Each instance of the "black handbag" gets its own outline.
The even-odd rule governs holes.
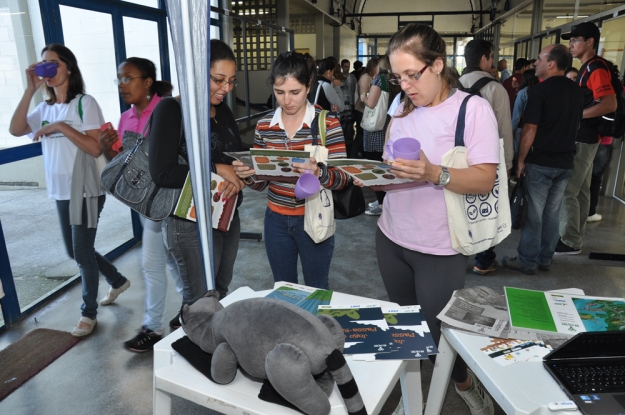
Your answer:
[[[517,180],[517,182],[512,192],[510,200],[511,219],[512,223],[512,229],[518,230],[522,228],[526,220],[528,212],[528,199],[526,183],[526,176],[520,176]]]
[[[349,184],[344,189],[332,191],[334,206],[334,218],[338,220],[347,219],[358,216],[365,212],[365,199],[361,188],[354,185],[352,180],[350,179]]]
[[[125,130],[123,141],[124,147],[129,149],[121,152],[103,169],[101,176],[102,185],[108,193],[146,218],[156,221],[162,220],[172,214],[180,197],[182,188],[165,188],[157,186],[152,179],[149,170],[149,145],[148,138],[152,115],[151,115],[142,134]],[[179,164],[188,164],[179,154],[178,158]],[[181,126],[180,140],[182,139],[183,127]]]
[[[338,220],[347,219],[357,216],[365,212],[365,199],[361,188],[354,185],[351,177],[348,183],[344,189],[332,191],[334,208],[334,218]],[[311,124],[311,135],[313,138],[313,145],[318,145],[319,128],[323,128],[325,133],[326,126],[325,119],[321,120],[317,114]],[[319,114],[326,116],[328,111],[323,110]],[[325,145],[324,134],[322,134],[322,144]]]

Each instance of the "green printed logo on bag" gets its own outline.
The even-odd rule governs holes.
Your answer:
[[[43,122],[42,120],[41,127],[45,127],[43,126],[50,124],[50,122],[44,120]]]

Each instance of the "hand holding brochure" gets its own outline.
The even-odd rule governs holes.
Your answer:
[[[225,201],[221,198],[221,192],[225,184],[225,179],[215,173],[211,173],[211,209],[212,227],[221,231],[226,232],[229,228],[236,209],[238,194]],[[194,203],[190,172],[186,179],[178,202],[174,211],[174,215],[195,222],[197,221]]]

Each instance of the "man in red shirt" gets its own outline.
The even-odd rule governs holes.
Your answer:
[[[565,190],[564,201],[560,215],[560,240],[556,248],[556,255],[567,254],[580,254],[590,203],[590,186],[593,161],[599,145],[598,125],[602,116],[614,112],[617,107],[616,95],[611,83],[611,74],[604,60],[596,56],[596,51],[600,36],[599,28],[593,22],[583,22],[573,27],[572,32],[561,36],[564,40],[569,40],[570,44],[569,48],[573,57],[579,59],[582,64],[576,81],[585,93],[585,104],[582,121],[576,139],[576,152],[574,162],[573,172]]]
[[[518,91],[522,82],[522,78],[523,72],[529,68],[529,61],[524,58],[519,58],[515,61],[514,68],[514,73],[502,83],[508,94],[510,101],[510,105],[511,115],[513,110],[516,97]]]

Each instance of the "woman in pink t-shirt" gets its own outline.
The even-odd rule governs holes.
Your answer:
[[[110,160],[122,151],[124,132],[143,133],[144,128],[154,109],[164,96],[170,96],[173,88],[170,82],[156,80],[156,68],[153,62],[144,58],[130,57],[120,64],[115,82],[119,87],[119,92],[126,103],[133,106],[122,114],[117,131],[110,126],[100,132],[100,145],[103,153]],[[142,327],[137,336],[123,344],[126,348],[135,352],[144,352],[152,349],[154,344],[161,339],[163,332],[163,324],[167,286],[166,266],[169,270],[180,288],[178,271],[173,258],[165,248],[161,230],[161,222],[140,217],[143,226],[142,241],[142,265],[146,291],[145,309]],[[105,305],[109,304],[104,298],[100,304]],[[179,325],[177,316],[172,322]]]
[[[391,82],[402,87],[405,93],[404,101],[398,108],[390,128],[389,142],[402,137],[417,138],[421,144],[420,160],[397,159],[392,170],[398,177],[409,178],[418,182],[428,182],[425,186],[387,192],[376,236],[376,250],[380,272],[390,300],[402,306],[420,304],[435,341],[440,339],[440,325],[436,317],[452,296],[453,291],[464,287],[467,262],[467,257],[457,252],[452,248],[443,189],[462,194],[481,194],[490,192],[494,185],[499,157],[499,142],[496,119],[488,102],[480,97],[472,97],[467,104],[465,132],[464,138],[470,167],[463,169],[441,167],[441,157],[455,146],[454,136],[460,105],[467,94],[454,88],[455,82],[447,65],[445,41],[430,26],[410,24],[392,37],[389,43],[388,52],[392,70]],[[452,374],[456,390],[470,407],[472,414],[493,414],[493,402],[482,389],[476,377],[468,371],[463,359],[457,358]]]

